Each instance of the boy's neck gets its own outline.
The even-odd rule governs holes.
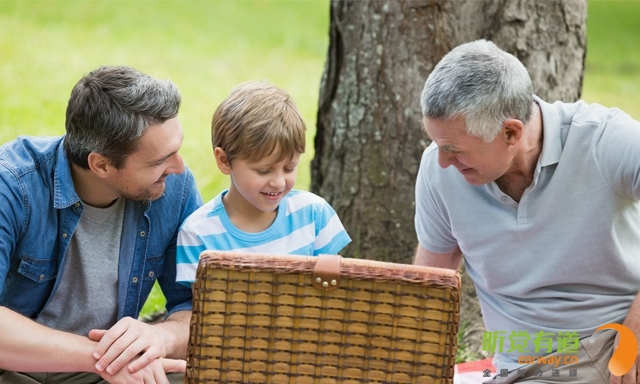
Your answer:
[[[222,201],[229,219],[235,227],[245,232],[252,233],[256,233],[261,232],[269,228],[275,220],[278,212],[277,209],[270,212],[265,212],[261,211],[243,199],[235,199],[231,190],[223,196]]]

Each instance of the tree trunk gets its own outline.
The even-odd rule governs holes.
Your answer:
[[[325,198],[334,207],[354,241],[342,254],[346,256],[406,263],[412,262],[417,243],[414,225],[414,187],[421,154],[431,141],[421,129],[420,94],[427,76],[444,54],[461,43],[483,38],[492,41],[521,60],[530,72],[536,94],[546,100],[573,101],[579,99],[582,83],[586,41],[586,0],[535,1],[531,0],[473,1],[430,0],[412,1],[354,1],[332,0],[330,8],[330,42],[327,60],[321,84],[314,157],[311,167],[311,190]],[[474,289],[464,277],[465,284],[461,324],[471,339],[481,337],[483,329]],[[478,342],[471,341],[478,352]]]

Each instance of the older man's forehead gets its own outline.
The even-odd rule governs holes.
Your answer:
[[[450,120],[434,119],[425,117],[423,120],[423,129],[429,136],[432,140],[434,139],[433,135],[437,136],[452,137],[450,138],[464,136],[468,134],[466,130],[464,119],[459,118],[449,119]]]

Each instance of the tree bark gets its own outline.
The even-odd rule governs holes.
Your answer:
[[[354,242],[342,252],[346,256],[411,264],[417,243],[413,221],[415,204],[414,189],[421,154],[431,141],[421,129],[420,94],[428,75],[443,55],[459,44],[478,39],[488,39],[520,59],[529,70],[536,94],[546,100],[575,101],[581,94],[586,43],[586,0],[535,1],[531,0],[470,1],[432,0],[398,1],[394,0],[364,1],[331,0],[330,9],[330,43],[320,91],[314,158],[311,165],[311,190],[325,198],[336,210]],[[480,311],[472,284],[463,276],[465,284],[461,324],[476,341],[471,342],[480,353],[477,340],[482,334]]]

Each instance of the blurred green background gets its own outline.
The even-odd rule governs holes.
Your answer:
[[[61,135],[64,131],[65,108],[72,87],[83,75],[103,64],[132,66],[155,77],[172,79],[184,96],[179,118],[186,132],[181,154],[194,173],[205,202],[228,186],[228,180],[219,173],[213,160],[210,142],[210,119],[216,107],[234,85],[245,80],[267,80],[289,91],[296,101],[308,125],[307,152],[302,158],[297,188],[309,189],[309,163],[313,156],[313,142],[318,93],[328,45],[329,0],[263,1],[0,1],[0,144],[22,135]],[[621,108],[636,118],[640,118],[640,22],[640,1],[592,1],[588,3],[588,44],[583,100]],[[164,307],[162,294],[156,288],[142,313],[147,315]]]

